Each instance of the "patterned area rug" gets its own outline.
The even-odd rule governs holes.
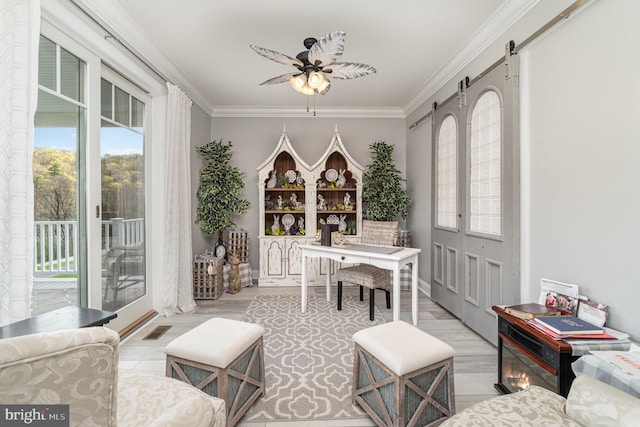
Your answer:
[[[248,421],[358,418],[367,417],[360,408],[351,405],[351,385],[353,369],[353,344],[352,335],[359,330],[383,323],[383,319],[377,307],[375,321],[369,321],[368,299],[360,303],[357,296],[343,296],[342,312],[337,311],[335,297],[328,303],[324,297],[310,295],[306,314],[301,312],[301,296],[261,295],[254,297],[242,320],[257,323],[265,328],[264,342],[265,354],[266,395],[258,400],[242,419]]]

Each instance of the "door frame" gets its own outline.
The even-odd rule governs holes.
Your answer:
[[[86,172],[84,177],[85,194],[77,197],[85,199],[85,206],[78,209],[86,224],[85,236],[86,252],[85,276],[78,275],[79,282],[86,287],[79,292],[79,305],[84,305],[84,296],[88,308],[102,309],[102,264],[101,245],[102,241],[101,218],[101,174],[100,151],[100,139],[101,117],[100,85],[104,72],[101,58],[53,24],[44,19],[41,23],[40,33],[85,62],[86,126],[86,141],[83,158],[79,158],[79,168]],[[150,139],[152,110],[152,96],[129,82],[126,88],[132,94],[145,102],[145,138],[144,142],[145,164],[145,243],[150,247],[150,227],[148,223],[150,208],[150,197],[151,167],[147,167],[151,160],[151,148]],[[153,310],[153,291],[148,258],[152,251],[146,251],[146,295],[117,312],[118,316],[105,326],[120,332]],[[79,233],[79,240],[83,239],[82,233]],[[123,77],[119,77],[122,81],[127,82]]]

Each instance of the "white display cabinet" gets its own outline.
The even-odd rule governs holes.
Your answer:
[[[320,159],[310,168],[295,151],[284,128],[275,150],[258,168],[259,205],[259,250],[260,254],[259,285],[276,286],[292,286],[301,284],[301,254],[300,245],[313,242],[322,222],[338,223],[351,241],[358,241],[362,222],[362,168],[349,154],[344,147],[336,126],[331,142]],[[324,276],[327,264],[318,259],[310,260],[307,269],[310,284],[324,284]]]

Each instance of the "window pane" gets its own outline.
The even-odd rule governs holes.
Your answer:
[[[45,37],[40,36],[39,57],[39,69],[38,84],[56,92],[56,45]]]
[[[143,119],[144,117],[144,104],[136,98],[132,97],[131,110],[132,108],[131,115],[131,127],[134,128],[141,132],[144,125]]]
[[[75,56],[63,49],[60,49],[61,85],[60,91],[63,95],[80,102],[84,102],[83,89],[83,63]]]
[[[102,203],[102,221],[108,231],[103,234],[103,247],[110,249],[104,253],[104,263],[106,267],[103,309],[116,310],[121,308],[146,294],[144,246],[144,155],[143,151],[144,137],[139,133],[103,120],[101,131]]]
[[[440,226],[456,228],[457,204],[457,132],[455,119],[451,116],[447,116],[443,121],[439,131],[437,145],[437,224]]]
[[[84,108],[44,91],[40,90],[38,94],[38,104],[34,122],[35,126],[34,139],[33,167],[34,203],[34,237],[33,241],[34,265],[34,282],[32,298],[32,314],[36,315],[69,305],[80,304],[79,285],[80,264],[85,261],[81,251],[83,235],[79,219],[78,200],[84,189],[82,185],[83,180],[79,179],[78,160],[79,148],[84,142]],[[55,281],[55,288],[50,287]]]
[[[130,125],[129,117],[130,109],[129,101],[130,95],[122,90],[116,86],[114,86],[115,94],[115,115],[114,120],[119,123],[125,126],[129,127]]]
[[[101,79],[101,113],[102,117],[107,118],[113,120],[113,112],[112,105],[113,107],[112,98],[112,91],[113,85],[105,79]]]
[[[502,110],[499,97],[496,92],[490,91],[481,96],[474,108],[471,118],[470,145],[470,178],[469,195],[470,217],[470,231],[494,235],[501,235],[501,209],[502,205],[501,192],[501,177],[502,137],[501,133],[502,123]]]

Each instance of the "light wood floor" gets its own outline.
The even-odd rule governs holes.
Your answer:
[[[497,378],[497,351],[495,347],[471,330],[425,295],[419,292],[419,328],[432,335],[448,343],[455,349],[454,370],[456,410],[459,411],[475,403],[498,395],[493,386]],[[157,317],[130,336],[124,338],[120,350],[120,368],[131,369],[165,375],[165,364],[164,347],[173,339],[212,317],[222,317],[241,320],[252,298],[259,294],[296,294],[301,291],[298,287],[254,287],[244,288],[237,294],[233,295],[226,293],[217,301],[198,301],[199,307],[190,313],[165,317]],[[349,422],[332,422],[323,421],[309,422],[277,421],[264,423],[246,422],[238,423],[239,427],[358,427],[375,425],[369,420],[356,419]],[[411,323],[411,300],[410,291],[401,291],[401,319]],[[172,325],[170,329],[157,340],[142,340],[148,333],[158,325]],[[378,308],[387,321],[393,320],[391,310],[386,309],[382,293],[378,293],[376,301]],[[312,287],[308,292],[324,295],[325,287]],[[350,292],[357,296],[357,287],[345,288],[345,294]]]

